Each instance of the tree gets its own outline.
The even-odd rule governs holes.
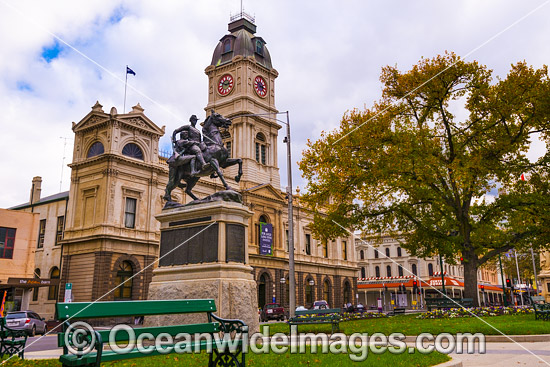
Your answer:
[[[546,66],[536,70],[522,62],[513,65],[506,79],[492,80],[492,71],[476,62],[466,62],[451,52],[431,59],[421,59],[410,71],[402,73],[395,67],[383,67],[381,77],[383,91],[381,100],[366,111],[352,110],[343,116],[339,130],[323,134],[317,142],[309,142],[299,166],[309,183],[301,200],[314,209],[322,202],[327,215],[316,214],[312,230],[317,237],[327,239],[346,234],[347,228],[369,234],[399,235],[406,240],[404,245],[413,255],[427,257],[441,254],[447,262],[454,263],[460,255],[464,258],[465,296],[477,302],[477,269],[493,257],[512,248],[523,249],[532,245],[536,251],[550,244],[548,212],[550,206],[548,176],[549,152],[531,163],[526,154],[535,136],[539,136],[548,144],[550,136],[550,85]]]

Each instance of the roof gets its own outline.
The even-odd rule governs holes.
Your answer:
[[[228,28],[231,33],[221,38],[213,53],[211,65],[216,66],[222,65],[228,63],[236,56],[253,57],[257,63],[269,69],[273,69],[269,52],[265,46],[266,42],[261,37],[255,36],[256,26],[246,19],[242,18],[230,23]],[[228,39],[231,45],[230,51],[224,53],[224,44]],[[259,43],[261,44],[259,48],[261,53],[257,52]]]
[[[51,202],[63,200],[67,200],[69,196],[69,191],[65,191],[59,193],[42,198],[31,206],[35,206]],[[13,210],[22,209],[26,208],[31,207],[30,202],[26,202],[28,203],[21,204],[7,209]]]

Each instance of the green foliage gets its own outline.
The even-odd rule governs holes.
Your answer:
[[[496,255],[511,248],[545,248],[550,242],[549,222],[550,192],[548,177],[549,152],[533,163],[526,157],[529,147],[537,133],[547,144],[550,140],[550,85],[547,68],[535,69],[522,62],[513,65],[506,78],[493,81],[492,71],[476,62],[466,62],[451,52],[431,59],[421,59],[408,73],[389,66],[382,69],[383,92],[381,100],[366,111],[353,110],[344,115],[339,129],[322,135],[317,142],[309,142],[299,166],[309,183],[302,200],[314,209],[320,203],[326,203],[327,215],[316,214],[313,230],[318,238],[332,238],[346,234],[346,229],[360,230],[367,235],[385,234],[398,235],[406,240],[405,247],[414,255],[425,257],[441,254],[451,263],[460,255],[465,258],[465,280],[467,285],[475,285],[478,267]],[[519,180],[524,173],[528,181]]]

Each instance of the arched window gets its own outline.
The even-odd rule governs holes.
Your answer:
[[[230,39],[226,39],[224,42],[223,47],[224,51],[222,52],[226,53],[231,51],[231,41]]]
[[[386,268],[387,277],[391,277],[392,276],[391,273],[391,267],[389,264]]]
[[[351,288],[350,283],[346,281],[344,284],[343,295],[345,305],[346,304],[351,302]]]
[[[360,250],[360,259],[363,260],[364,260],[364,251],[362,250]]]
[[[402,256],[402,251],[401,247],[398,247],[397,250],[397,256],[400,257]]]
[[[59,290],[59,285],[53,285],[49,287],[48,298],[48,300],[56,300],[58,296]],[[53,267],[50,272],[50,279],[59,279],[60,277],[60,273],[59,268],[55,267]]]
[[[428,274],[429,276],[433,276],[433,264],[429,263],[431,264],[428,264]]]
[[[87,158],[90,158],[104,153],[104,147],[102,143],[98,141],[96,142],[94,142],[89,149],[87,154]]]
[[[308,306],[313,304],[314,298],[314,284],[310,284],[313,283],[313,278],[306,278],[305,283],[305,295],[306,297],[305,302]]]
[[[257,162],[265,165],[267,160],[266,157],[266,140],[265,136],[261,133],[257,133],[256,137],[255,148],[256,148],[255,153],[256,160]]]
[[[323,284],[323,299],[330,303],[330,284],[328,280],[325,280]]]
[[[361,270],[361,278],[366,278],[366,274],[365,267],[362,267]]]
[[[374,249],[374,256],[377,260],[379,257],[379,253],[378,249]]]
[[[32,301],[36,301],[38,300],[39,292],[40,287],[35,287],[33,290],[33,292]],[[36,268],[34,271],[34,277],[35,279],[39,279],[41,274],[41,272],[39,268]]]
[[[381,267],[377,266],[375,268],[375,275],[376,277],[380,277],[380,268]]]
[[[398,273],[399,277],[403,277],[403,268],[400,264],[398,267]]]
[[[142,151],[140,147],[137,145],[133,143],[129,143],[124,146],[122,150],[122,154],[129,157],[137,159],[144,160],[144,156]]]
[[[134,271],[132,264],[128,261],[122,261],[119,266],[117,270],[115,281],[115,286],[119,286],[114,290],[114,300],[131,300],[132,296],[132,278]]]
[[[386,257],[390,257],[390,250],[391,249],[387,248],[385,249]]]
[[[419,275],[417,273],[417,268],[416,264],[412,264],[412,272],[415,276]]]

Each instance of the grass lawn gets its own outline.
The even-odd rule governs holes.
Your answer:
[[[482,321],[474,317],[443,319],[417,319],[415,314],[402,315],[386,318],[363,319],[341,322],[340,326],[341,332],[350,335],[357,332],[370,334],[380,332],[387,335],[394,332],[398,332],[408,336],[415,335],[425,332],[435,334],[445,332],[454,334],[467,332],[474,333],[480,332],[489,335],[501,335],[498,332]],[[550,334],[550,322],[535,320],[534,314],[519,314],[517,315],[508,315],[484,317],[482,319],[502,332],[507,335],[521,335]],[[298,332],[331,333],[331,324],[324,325],[303,325],[298,327]],[[270,324],[270,335],[279,332],[289,334],[289,326],[285,323]]]
[[[321,354],[320,347],[316,354],[292,354],[288,352],[284,354],[276,354],[272,352],[268,354],[246,354],[246,365],[258,367],[303,366],[317,365],[330,366],[357,366],[358,362],[352,361],[347,354]],[[411,354],[405,353],[397,355],[387,352],[378,355],[372,353],[369,349],[365,362],[359,362],[361,366],[380,366],[389,365],[396,367],[417,366],[415,367],[433,366],[449,360],[449,356],[435,352],[427,355],[417,353]],[[147,357],[122,361],[102,363],[102,366],[131,367],[146,367],[161,366],[165,367],[176,366],[203,367],[208,365],[208,354],[171,354],[163,356]],[[22,360],[14,358],[1,367],[58,367],[62,365],[56,360]]]

